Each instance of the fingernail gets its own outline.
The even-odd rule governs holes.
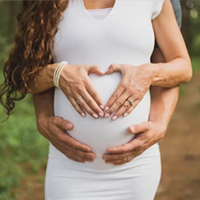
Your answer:
[[[93,114],[93,117],[97,119],[98,117],[98,115],[97,114]]]
[[[107,118],[111,115],[108,113],[106,113],[105,116]]]
[[[102,106],[101,104],[100,107],[103,111],[104,107],[103,104]]]
[[[124,117],[126,117],[128,114],[129,113],[124,113]]]
[[[86,116],[85,113],[81,113],[81,114],[84,118]]]
[[[99,113],[99,116],[102,117],[104,116],[104,113]]]
[[[135,130],[134,126],[130,126],[130,130],[134,132]]]
[[[117,119],[117,116],[113,116],[112,119],[113,121]]]
[[[108,107],[106,107],[105,110],[106,111],[110,108]]]
[[[67,129],[72,127],[73,126],[69,123],[66,124]]]

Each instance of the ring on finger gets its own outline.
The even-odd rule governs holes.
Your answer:
[[[126,161],[127,157],[124,152],[122,155],[124,161]]]
[[[128,157],[124,157],[123,159],[126,163]]]
[[[131,160],[131,156],[127,156],[127,161],[130,161]]]
[[[84,99],[80,96],[76,98],[76,101],[79,105],[80,103],[81,98],[82,99]]]
[[[127,100],[130,104],[132,107],[134,104],[134,103],[129,97]]]
[[[131,160],[131,156],[127,156],[122,159],[126,162],[129,162]]]
[[[124,158],[128,157],[126,156],[125,153],[122,154],[123,158]]]

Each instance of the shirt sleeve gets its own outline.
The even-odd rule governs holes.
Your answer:
[[[177,22],[179,26],[179,28],[181,28],[182,20],[182,12],[181,7],[180,0],[171,0],[172,5],[173,7]]]
[[[163,4],[165,0],[151,0],[152,2],[152,13],[151,18],[152,20],[157,17],[160,13],[162,9]]]

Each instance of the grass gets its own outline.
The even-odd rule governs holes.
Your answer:
[[[17,200],[17,194],[15,194],[13,189],[19,187],[19,179],[30,174],[36,174],[40,168],[46,164],[46,162],[48,151],[48,144],[47,140],[42,137],[38,132],[36,128],[35,115],[33,106],[31,96],[27,96],[24,100],[16,103],[16,107],[13,115],[5,122],[0,124],[0,189],[0,200]],[[198,70],[200,70],[200,58],[193,58],[192,61],[194,73]],[[0,107],[0,121],[6,117],[4,113],[1,104]],[[181,88],[182,93],[187,93],[187,86],[183,85]],[[2,74],[0,74],[0,82],[2,82]]]

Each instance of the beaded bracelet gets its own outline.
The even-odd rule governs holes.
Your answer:
[[[59,63],[56,68],[54,72],[53,81],[55,86],[59,88],[60,88],[59,83],[60,76],[62,72],[62,71],[64,68],[67,63],[68,65],[68,62],[67,61],[63,61]]]

